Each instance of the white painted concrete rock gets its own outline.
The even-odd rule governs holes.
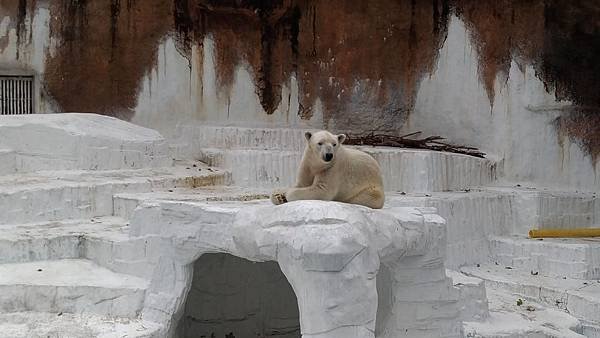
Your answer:
[[[159,201],[142,205],[135,210],[130,226],[132,235],[152,237],[157,242],[161,238],[173,245],[149,245],[146,251],[147,257],[154,261],[156,267],[148,293],[142,319],[158,322],[175,330],[172,314],[176,319],[183,315],[184,299],[191,286],[192,263],[204,253],[226,253],[252,261],[276,261],[297,296],[302,337],[352,338],[357,337],[459,337],[460,329],[456,305],[458,293],[445,273],[444,263],[445,241],[444,220],[435,214],[431,208],[394,208],[379,210],[334,202],[300,201],[274,207],[267,202],[240,203],[236,202],[203,203]]]
[[[168,152],[168,145],[162,136],[156,131],[138,126],[115,118],[94,114],[68,113],[70,114],[41,114],[0,116],[0,157],[3,163],[0,167],[0,174],[58,169],[85,169],[100,170],[170,166],[172,162]]]

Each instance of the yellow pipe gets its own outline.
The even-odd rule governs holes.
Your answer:
[[[576,228],[574,229],[534,229],[529,231],[529,238],[565,238],[596,237],[600,237],[600,228]]]

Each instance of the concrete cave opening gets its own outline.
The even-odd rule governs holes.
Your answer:
[[[253,262],[229,254],[219,253],[201,255],[193,264],[193,275],[192,284],[187,297],[184,311],[177,328],[179,338],[245,338],[262,337],[301,338],[297,298],[291,286],[282,272],[277,262]]]

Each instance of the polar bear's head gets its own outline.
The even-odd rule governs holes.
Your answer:
[[[332,163],[336,160],[336,155],[342,144],[346,138],[346,135],[343,134],[335,135],[327,131],[319,131],[314,133],[308,132],[305,133],[305,136],[308,142],[308,146],[311,151],[322,161],[328,163]]]

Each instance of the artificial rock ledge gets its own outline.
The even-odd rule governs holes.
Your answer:
[[[182,202],[161,200],[143,203],[135,210],[131,223],[131,235],[145,240],[144,254],[154,272],[143,310],[143,319],[162,323],[172,336],[182,314],[186,296],[191,286],[194,262],[204,253],[226,253],[255,262],[276,261],[293,289],[298,301],[300,327],[303,338],[432,337],[459,337],[460,329],[456,304],[458,295],[445,273],[444,263],[445,243],[445,221],[430,208],[413,208],[401,207],[378,210],[335,202],[301,201],[275,206],[265,201],[243,202]]]

